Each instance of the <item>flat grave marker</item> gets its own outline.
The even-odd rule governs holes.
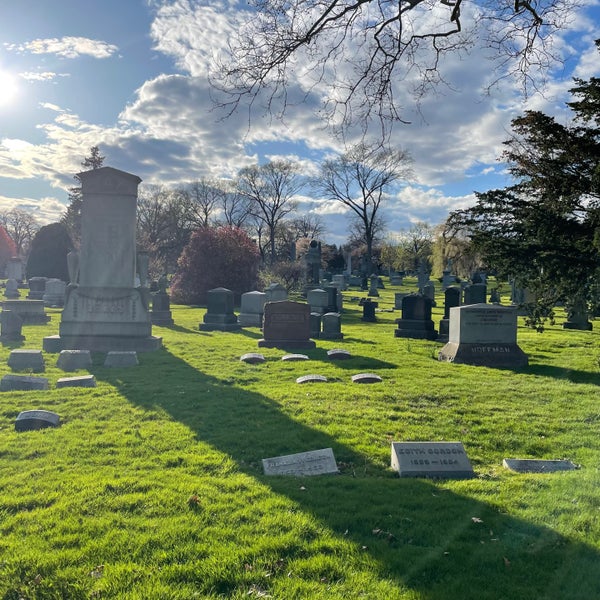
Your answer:
[[[265,362],[265,358],[263,354],[257,353],[246,353],[240,357],[240,361],[250,364],[259,364]]]
[[[262,460],[264,475],[281,475],[310,476],[326,474],[337,474],[339,471],[334,457],[332,448],[316,450],[264,459]]]
[[[317,374],[307,374],[296,379],[296,383],[298,384],[327,382],[327,377]]]
[[[15,430],[20,432],[23,431],[30,431],[53,427],[58,427],[60,424],[60,419],[59,415],[53,412],[45,410],[28,410],[26,411],[22,411],[17,417],[15,423]]]
[[[398,472],[401,477],[430,477],[454,479],[474,478],[474,472],[461,442],[393,442],[391,448],[391,467]]]
[[[567,460],[530,459],[503,459],[503,466],[508,469],[520,473],[546,473],[573,470],[577,469],[578,466]]]
[[[353,375],[351,379],[353,383],[365,384],[369,384],[382,382],[382,378],[378,375],[373,373],[358,373],[360,374]]]

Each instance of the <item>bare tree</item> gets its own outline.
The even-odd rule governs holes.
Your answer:
[[[362,143],[353,147],[344,154],[335,159],[325,161],[322,165],[320,175],[314,182],[315,190],[327,198],[338,201],[349,209],[362,239],[366,245],[366,259],[370,265],[373,255],[373,243],[381,229],[380,210],[390,186],[396,181],[409,175],[411,162],[410,156],[404,150],[384,149],[375,148]]]
[[[270,263],[275,263],[277,258],[276,239],[277,228],[281,221],[297,207],[294,197],[302,186],[297,170],[296,165],[289,161],[273,161],[260,166],[253,166],[242,169],[238,175],[237,186],[239,194],[248,200],[250,215],[265,227],[268,243]]]
[[[30,212],[17,208],[0,213],[0,222],[4,227],[9,236],[15,244],[17,255],[22,257],[26,255],[32,240],[40,226],[35,217]]]
[[[533,77],[560,61],[552,49],[551,34],[564,27],[581,2],[562,0],[403,0],[395,3],[382,0],[255,0],[254,9],[232,39],[228,57],[215,66],[213,80],[215,88],[226,94],[223,104],[233,112],[244,97],[254,101],[266,90],[266,106],[269,111],[280,101],[285,107],[292,85],[302,77],[304,90],[319,86],[333,91],[327,97],[325,108],[332,119],[343,125],[367,122],[374,118],[386,121],[402,120],[401,108],[394,94],[397,81],[415,81],[413,93],[419,97],[443,80],[441,60],[448,53],[461,53],[471,50],[477,37],[481,47],[491,49],[498,78],[517,76],[526,90],[536,85]]]
[[[302,238],[313,239],[320,239],[327,229],[322,219],[318,214],[310,213],[306,213],[293,219],[288,222],[288,227],[292,233],[295,241],[297,241]]]
[[[250,204],[248,198],[241,194],[237,189],[235,185],[225,186],[225,193],[221,199],[221,204],[220,206],[225,224],[231,226],[243,228],[247,227],[250,216]]]
[[[226,192],[223,186],[220,182],[203,178],[193,182],[186,187],[186,191],[189,199],[188,208],[188,218],[195,227],[195,228],[208,227],[214,219],[217,210],[222,204]]]

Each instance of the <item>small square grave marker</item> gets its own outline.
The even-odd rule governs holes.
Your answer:
[[[368,384],[382,382],[382,378],[378,375],[373,373],[360,373],[352,376],[352,383]]]
[[[327,378],[324,376],[316,374],[309,374],[297,378],[295,383],[299,384],[312,383],[327,382]]]
[[[578,469],[577,465],[567,460],[524,459],[503,459],[503,466],[510,470],[521,473],[545,473]]]
[[[331,448],[317,450],[282,456],[264,459],[262,460],[264,475],[282,475],[309,476],[325,474],[337,474],[339,471]]]
[[[58,427],[60,423],[60,418],[58,414],[45,410],[29,410],[20,412],[15,422],[15,431],[28,431],[37,430],[50,427]]]
[[[70,387],[96,387],[96,380],[94,375],[86,375],[84,376],[67,377],[58,379],[56,385],[57,388]]]
[[[398,472],[401,477],[433,477],[459,479],[472,478],[474,474],[472,467],[461,442],[393,442],[391,449],[391,467]]]
[[[49,389],[49,383],[48,378],[23,375],[17,375],[7,374],[0,381],[0,391],[18,391],[41,390],[45,390]]]
[[[109,351],[105,359],[104,366],[107,367],[128,367],[139,365],[136,351]]]
[[[43,372],[45,369],[44,359],[41,350],[19,349],[11,350],[8,360],[8,366],[17,371],[22,370],[30,370],[33,372]]]

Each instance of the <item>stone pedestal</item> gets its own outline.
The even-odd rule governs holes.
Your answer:
[[[167,292],[162,292],[160,291],[152,295],[152,300],[151,321],[153,325],[166,326],[172,326],[174,323],[170,307],[170,298]]]
[[[6,282],[4,296],[8,299],[16,299],[20,298],[20,293],[18,288],[18,284],[17,280],[13,279],[8,279]]]
[[[232,291],[225,288],[216,288],[207,292],[207,311],[203,318],[203,323],[199,325],[199,329],[203,331],[236,331],[242,328],[234,311],[234,295]]]
[[[42,300],[43,296],[45,292],[45,288],[47,279],[46,277],[33,277],[28,280],[29,288],[29,292],[27,298],[31,300]]]
[[[362,305],[363,309],[363,315],[361,320],[367,322],[376,322],[377,320],[375,314],[375,310],[378,306],[378,302],[374,302],[367,298]]]
[[[402,303],[402,317],[396,320],[397,328],[395,331],[395,337],[435,340],[438,336],[431,318],[431,313],[432,303],[430,299],[422,295],[410,295],[404,297]]]
[[[2,302],[2,309],[16,314],[21,318],[24,325],[30,325],[45,324],[50,321],[50,316],[45,313],[44,308],[44,304],[42,300],[7,300]]]

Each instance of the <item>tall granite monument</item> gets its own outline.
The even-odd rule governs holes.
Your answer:
[[[44,349],[55,352],[64,349],[85,349],[95,351],[152,351],[161,347],[161,338],[153,336],[149,305],[150,294],[147,286],[147,263],[142,261],[136,266],[136,219],[137,189],[141,179],[134,175],[109,167],[103,167],[78,174],[82,184],[82,227],[80,253],[71,252],[68,258],[70,281],[67,291],[58,336],[44,339]],[[136,270],[141,284],[135,288]]]

